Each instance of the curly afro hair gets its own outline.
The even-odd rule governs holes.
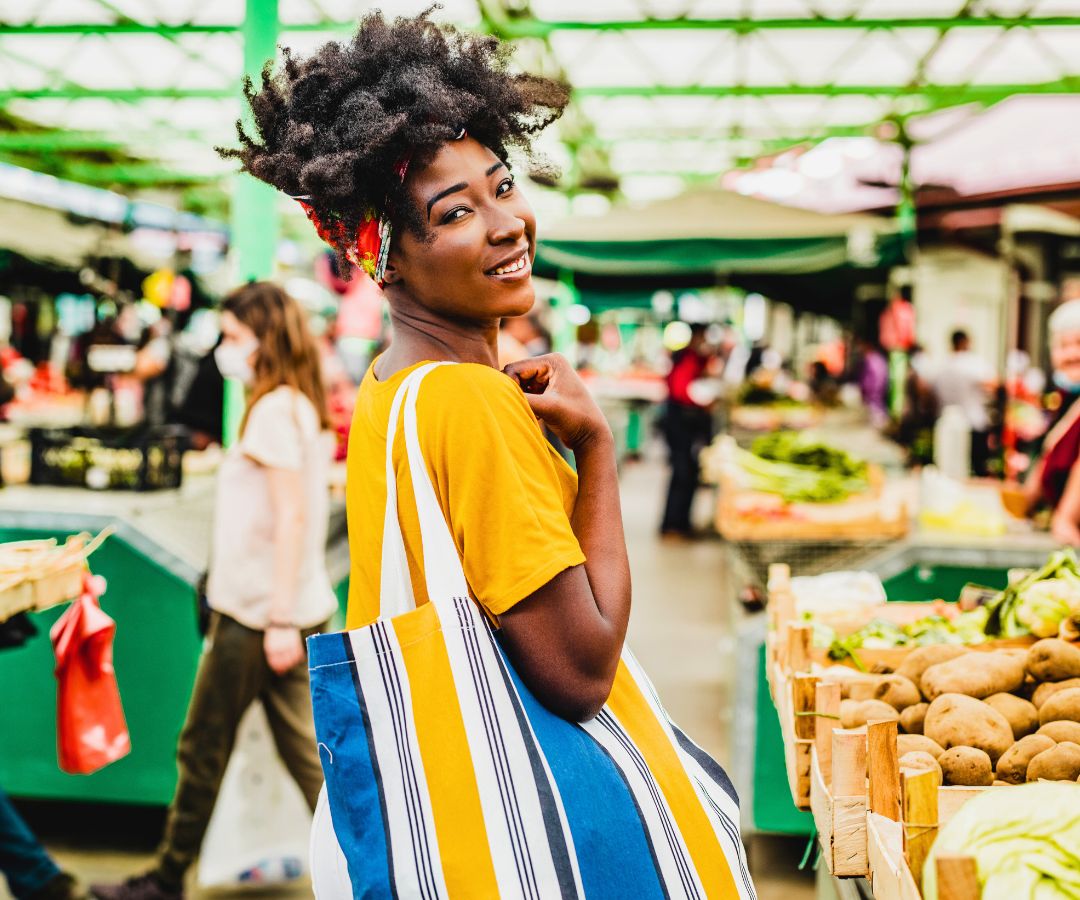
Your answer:
[[[239,148],[216,148],[225,157],[241,160],[242,170],[290,195],[306,195],[320,219],[340,217],[346,234],[354,233],[369,209],[422,238],[428,233],[420,211],[409,201],[395,167],[405,158],[411,166],[425,166],[442,145],[458,136],[462,128],[506,162],[511,148],[529,151],[532,137],[560,116],[570,97],[566,86],[554,80],[508,70],[513,47],[493,37],[467,33],[430,21],[433,7],[416,17],[387,21],[378,10],[365,16],[348,43],[328,42],[306,59],[295,58],[285,47],[283,66],[276,72],[272,60],[264,66],[258,91],[248,78],[244,87],[257,134],[250,136],[238,120]],[[344,247],[336,246],[343,273],[349,271]]]

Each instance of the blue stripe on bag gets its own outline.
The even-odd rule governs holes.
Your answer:
[[[312,663],[310,675],[318,743],[325,752],[321,754],[333,821],[347,826],[335,825],[336,834],[347,863],[354,890],[363,885],[365,897],[397,897],[391,852],[387,839],[389,829],[378,764],[371,746],[371,731],[363,694],[352,659],[351,643],[347,633],[319,635],[308,640]]]
[[[625,900],[625,885],[635,885],[634,900],[664,900],[667,896],[659,878],[654,854],[632,795],[617,768],[604,751],[579,727],[554,715],[538,702],[509,664],[500,645],[499,650],[506,671],[514,683],[523,708],[554,777],[570,828],[585,895],[591,900]]]
[[[724,791],[738,807],[739,799],[736,791],[726,772],[722,768],[712,757],[699,747],[676,725],[672,724],[672,729],[680,747],[697,762],[714,783]]]

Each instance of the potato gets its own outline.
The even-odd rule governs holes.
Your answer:
[[[1080,676],[1080,647],[1058,638],[1046,638],[1035,643],[1028,651],[1026,666],[1029,673],[1040,682],[1056,682]]]
[[[979,699],[1001,692],[1013,692],[1021,687],[1025,678],[1024,662],[1019,656],[1002,651],[994,652],[976,652],[931,666],[923,673],[921,684],[923,694],[931,701],[945,693],[960,694]]]
[[[1058,743],[1068,741],[1080,744],[1080,723],[1064,720],[1047,723],[1039,728],[1036,734],[1046,736]]]
[[[1022,738],[1006,751],[999,760],[996,767],[996,778],[1010,784],[1021,784],[1027,780],[1027,769],[1032,758],[1042,752],[1057,745],[1051,738],[1044,735],[1034,734]]]
[[[1058,682],[1045,682],[1037,686],[1032,696],[1032,702],[1038,710],[1048,698],[1059,691],[1074,688],[1080,688],[1080,677]]]
[[[902,756],[912,752],[927,752],[936,759],[944,752],[944,748],[929,738],[921,734],[899,734],[897,740],[897,749],[898,755]]]
[[[903,755],[899,759],[899,768],[904,768],[918,770],[932,769],[938,772],[939,777],[943,777],[941,767],[936,758],[931,754],[925,751],[913,751]]]
[[[862,701],[850,700],[843,700],[840,705],[841,727],[846,729],[859,727],[870,721],[886,720],[895,721],[899,720],[899,715],[893,707],[883,701],[871,699]]]
[[[925,702],[921,702],[902,710],[900,714],[900,722],[902,730],[909,734],[921,734],[923,730],[923,725],[925,717],[929,704]]]
[[[874,698],[885,702],[892,706],[898,711],[917,704],[921,702],[921,695],[918,687],[909,679],[901,675],[882,675],[874,694]]]
[[[956,645],[939,644],[920,647],[912,651],[896,669],[895,674],[905,677],[912,681],[916,686],[920,685],[922,676],[926,669],[933,665],[949,661],[970,652],[966,647]]]
[[[1039,711],[1040,724],[1044,725],[1050,722],[1066,720],[1080,723],[1080,688],[1072,688],[1057,692],[1044,702]]]
[[[1012,729],[1003,715],[995,709],[982,701],[962,694],[948,693],[939,696],[930,704],[924,723],[924,735],[935,741],[946,750],[958,746],[972,747],[985,751],[993,764],[1014,742]]]
[[[1017,741],[1026,736],[1034,733],[1039,727],[1039,713],[1033,704],[1028,701],[1010,694],[1000,693],[986,697],[985,702],[1003,715],[1009,723],[1012,729],[1014,737]]]
[[[945,785],[988,786],[993,782],[993,769],[989,755],[983,750],[968,746],[954,746],[943,753],[938,759],[943,775],[943,781]]]
[[[1067,741],[1058,744],[1036,755],[1029,763],[1027,771],[1027,781],[1047,780],[1058,781],[1075,781],[1080,775],[1080,745]]]

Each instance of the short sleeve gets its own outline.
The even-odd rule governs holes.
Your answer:
[[[468,582],[478,602],[492,615],[499,616],[563,571],[586,561],[568,515],[567,484],[577,484],[565,463],[552,452],[519,386],[498,370],[479,365],[461,364],[437,369],[424,382],[418,403],[422,447],[458,548]]]
[[[299,470],[303,467],[304,440],[302,426],[300,397],[288,388],[273,391],[260,398],[250,411],[240,442],[242,452],[260,464],[272,468]]]

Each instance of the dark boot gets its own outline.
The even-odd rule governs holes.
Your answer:
[[[71,874],[64,872],[60,872],[30,896],[27,900],[87,900],[88,895]]]
[[[130,878],[123,883],[111,885],[91,885],[91,894],[98,900],[183,900],[183,890],[179,888],[170,888],[161,883],[153,873],[148,873],[143,875]]]

